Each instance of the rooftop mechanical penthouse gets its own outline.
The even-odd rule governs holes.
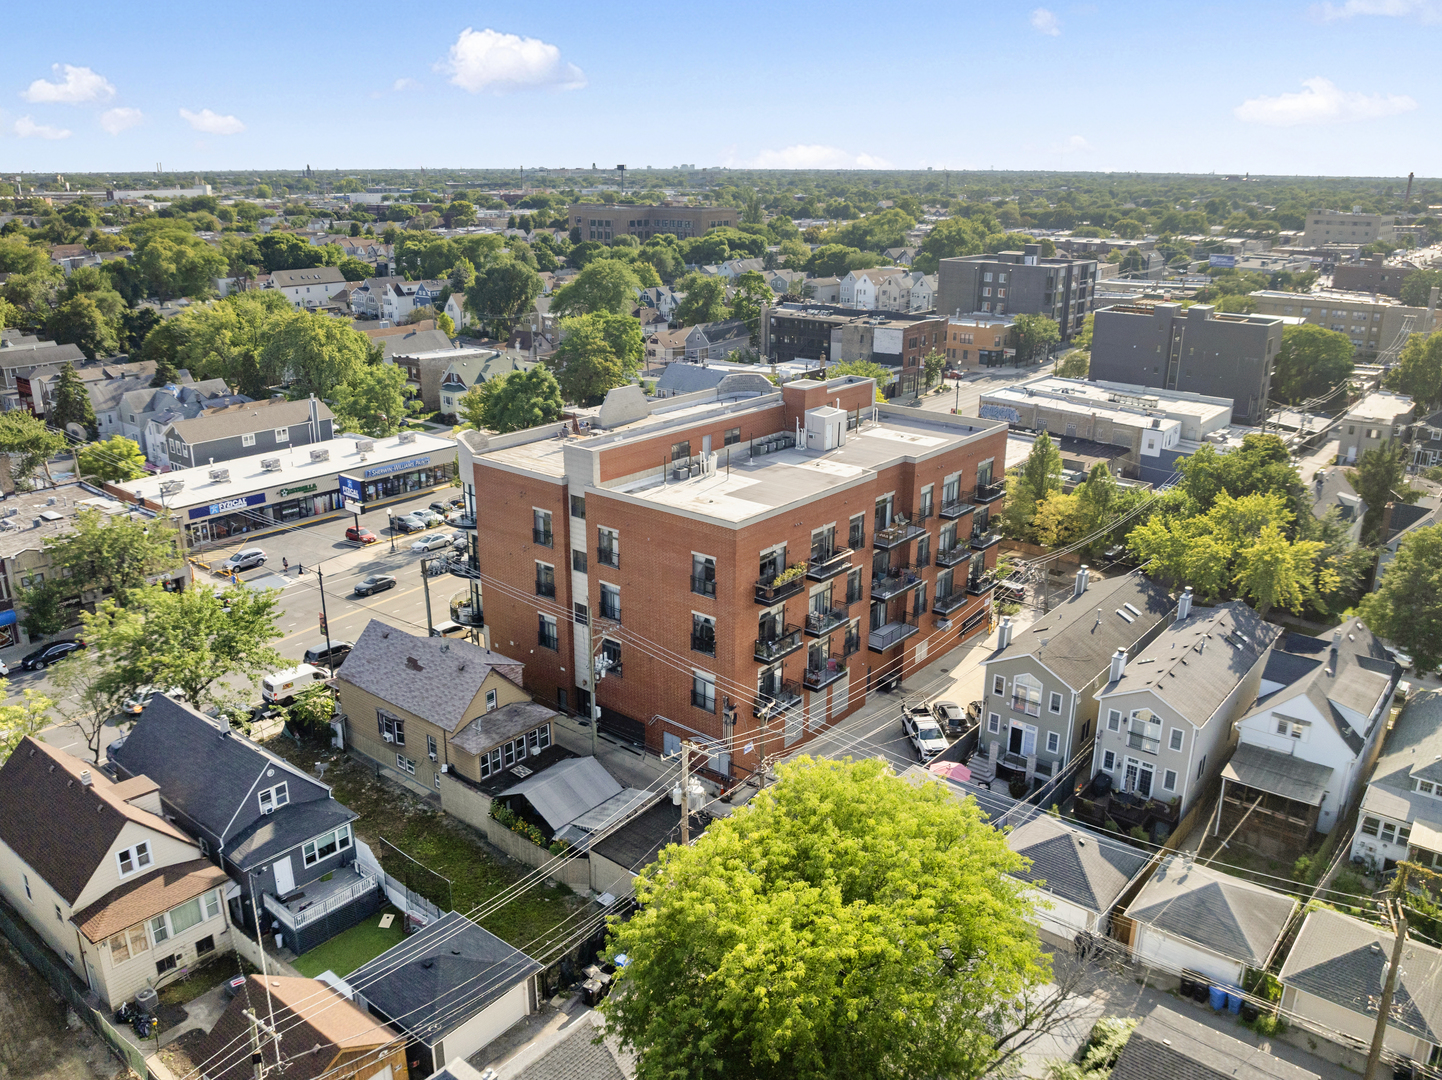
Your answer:
[[[712,750],[707,767],[724,779],[739,779],[863,705],[869,693],[989,627],[998,534],[990,526],[1004,492],[1005,423],[876,406],[874,381],[852,377],[772,386],[760,373],[730,375],[714,390],[649,403],[635,386],[612,391],[599,413],[597,433],[559,434],[557,425],[495,437],[469,432],[461,438],[462,476],[472,472],[483,534],[479,555],[488,643],[525,663],[528,690],[584,717],[597,705],[602,728],[663,753],[691,737]]]

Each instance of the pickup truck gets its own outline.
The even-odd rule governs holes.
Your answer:
[[[940,726],[932,714],[930,706],[926,704],[906,706],[903,712],[902,721],[903,732],[912,744],[920,761],[925,762],[947,749],[948,744]]]

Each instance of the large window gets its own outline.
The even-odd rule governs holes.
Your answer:
[[[614,568],[619,568],[619,531],[603,527],[598,527],[598,563]]]
[[[533,543],[549,547],[553,546],[552,514],[548,511],[533,508]]]
[[[142,841],[116,854],[120,876],[124,877],[151,864],[152,859],[148,843]]]
[[[538,612],[538,644],[542,647],[558,651],[559,646],[557,620],[554,616]]]
[[[387,713],[381,710],[377,710],[379,732],[383,740],[399,746],[405,745],[404,728],[404,720]]]
[[[1011,708],[1031,716],[1039,716],[1041,711],[1042,687],[1039,681],[1025,673],[1016,677],[1013,681]]]
[[[605,638],[602,643],[601,656],[601,666],[608,675],[618,678],[622,676],[622,655],[620,642],[610,638]]]
[[[693,558],[691,576],[691,591],[696,594],[711,597],[716,596],[716,562],[714,558],[709,556],[693,553]]]
[[[612,584],[602,583],[600,587],[600,616],[614,622],[621,622],[620,587]]]
[[[145,926],[141,924],[114,935],[109,940],[112,964],[117,964],[148,951],[150,946]]]
[[[347,824],[337,829],[309,841],[303,847],[304,866],[309,867],[319,862],[351,847],[351,826]]]
[[[713,618],[693,612],[693,622],[691,638],[691,644],[692,650],[714,657],[716,652],[716,624]]]
[[[709,713],[714,713],[716,702],[716,679],[714,675],[696,670],[693,675],[692,705]]]
[[[536,569],[535,580],[535,587],[536,595],[553,599],[556,595],[556,587],[554,565],[543,563],[539,561],[534,564]]]

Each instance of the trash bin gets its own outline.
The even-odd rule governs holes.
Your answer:
[[[1232,989],[1228,989],[1227,994],[1227,1008],[1230,1013],[1239,1016],[1243,999],[1241,993]]]
[[[154,1015],[158,1009],[159,1001],[158,993],[155,989],[147,987],[137,992],[135,999],[136,1006],[139,1011],[147,1014]]]
[[[1205,1004],[1208,1001],[1209,991],[1208,985],[1204,982],[1199,982],[1195,985],[1193,997],[1197,1003]]]
[[[1260,1008],[1251,1002],[1243,1001],[1241,1007],[1241,1017],[1244,1022],[1251,1023],[1256,1021],[1260,1014]]]
[[[1213,1010],[1219,1012],[1223,1011],[1227,1006],[1227,993],[1225,988],[1218,986],[1211,986],[1209,990],[1210,1005]]]

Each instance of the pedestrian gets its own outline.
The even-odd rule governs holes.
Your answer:
[[[282,564],[283,562],[283,573],[288,573],[289,566],[288,559],[289,558],[283,557]]]
[[[298,560],[297,567],[297,575],[298,577],[304,574],[303,566]]]

